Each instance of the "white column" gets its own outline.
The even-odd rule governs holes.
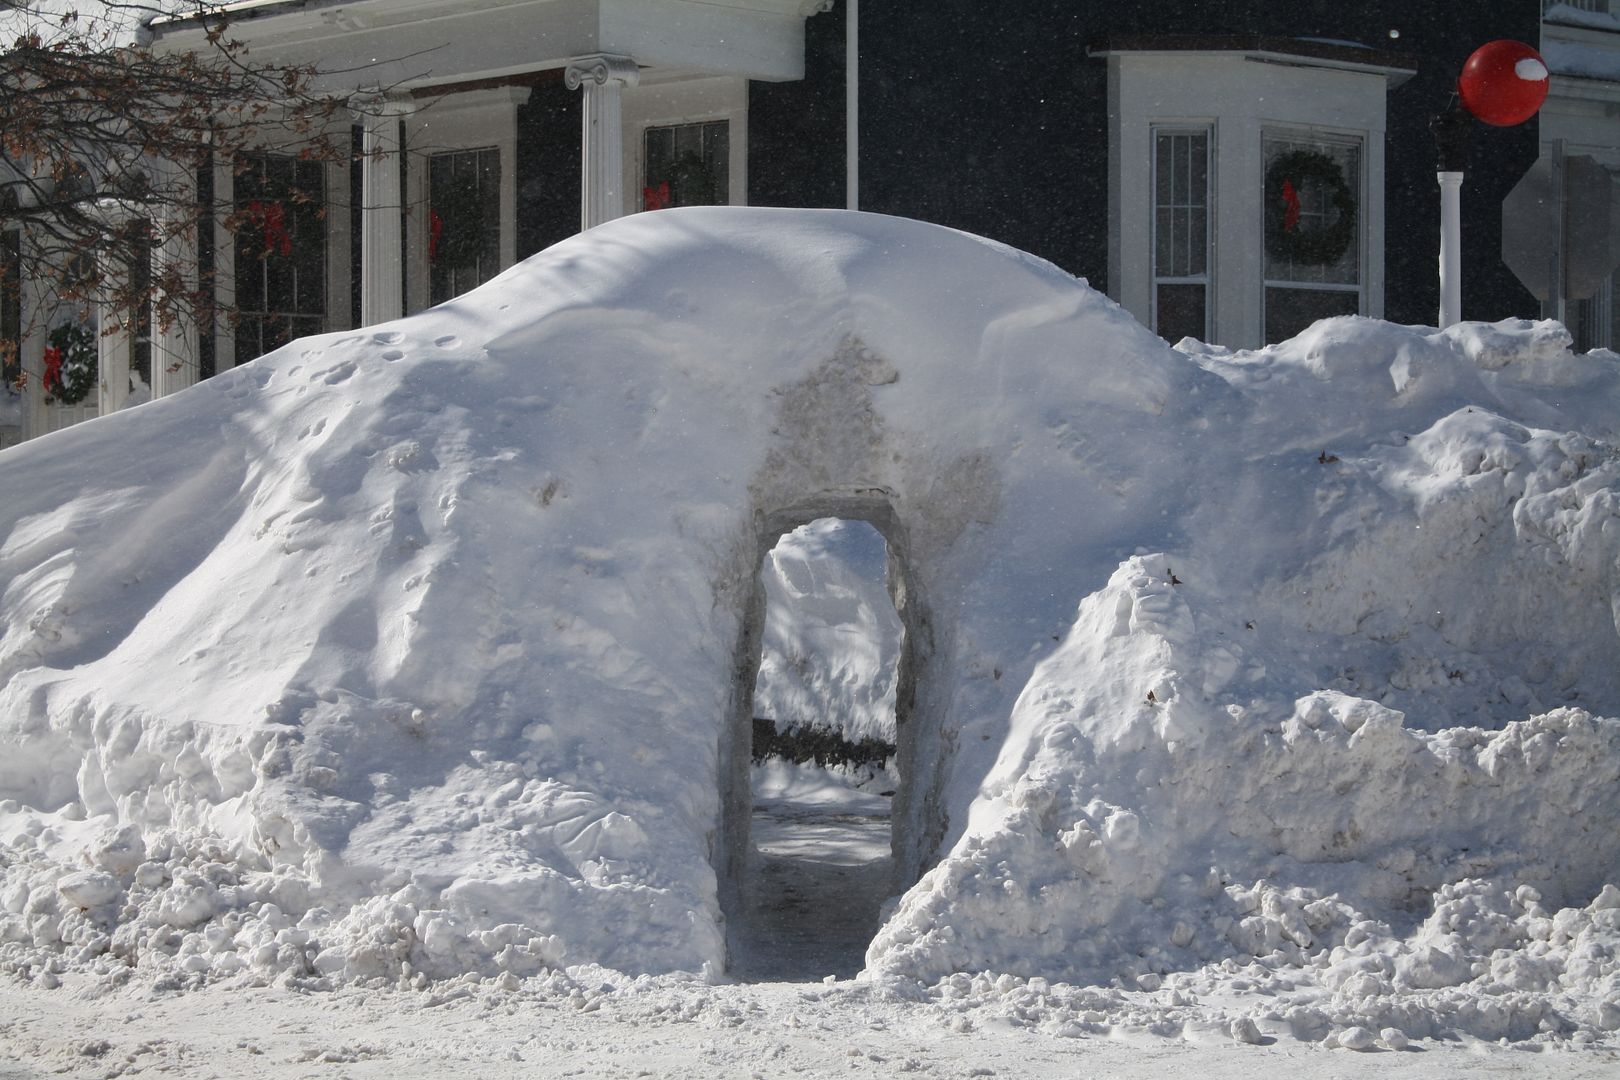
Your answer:
[[[174,204],[166,217],[157,223],[159,234],[153,250],[151,272],[156,291],[161,295],[169,282],[175,295],[155,297],[151,314],[151,389],[153,398],[163,397],[194,385],[198,379],[199,338],[195,306],[199,287],[198,266],[197,215],[188,208],[195,202],[195,175],[188,169],[176,171],[170,180]],[[124,384],[127,388],[127,353]]]
[[[48,330],[47,324],[54,299],[50,285],[43,280],[37,252],[31,249],[32,239],[25,230],[22,239],[24,249],[22,278],[20,284],[22,291],[22,340],[19,344],[19,359],[24,375],[22,439],[28,440],[47,433],[43,388],[44,352]]]
[[[234,323],[232,317],[236,304],[235,271],[235,234],[228,226],[226,213],[212,210],[205,216],[202,228],[212,228],[214,257],[213,280],[213,321],[209,328],[213,335],[215,371],[220,372],[236,367]],[[226,155],[216,154],[213,169],[213,189],[216,208],[233,208],[235,204],[235,179],[233,165]]]
[[[126,313],[104,299],[97,303],[97,323],[98,383],[97,403],[99,415],[107,415],[124,407],[129,396],[129,377],[131,353],[131,328],[125,325],[129,321]],[[113,275],[104,269],[103,280],[107,280]],[[100,257],[104,262],[108,256],[104,253]],[[113,333],[105,332],[117,328]]]
[[[582,231],[624,215],[623,167],[621,89],[639,85],[639,68],[629,57],[600,55],[578,58],[570,62],[564,75],[568,89],[583,89],[581,217]]]
[[[355,98],[352,106],[361,116],[364,132],[362,172],[362,207],[361,322],[365,326],[400,318],[404,313],[402,220],[404,211],[401,171],[400,119],[414,110],[410,101],[376,95]]]
[[[1437,173],[1441,196],[1441,232],[1439,265],[1440,293],[1439,328],[1444,329],[1461,321],[1461,257],[1460,190],[1464,175],[1462,171],[1441,171]]]

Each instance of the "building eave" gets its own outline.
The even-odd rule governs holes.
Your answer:
[[[1260,35],[1127,35],[1104,37],[1088,47],[1087,54],[1092,57],[1199,54],[1238,56],[1251,61],[1347,71],[1384,77],[1392,89],[1417,73],[1419,63],[1407,54],[1341,42]]]

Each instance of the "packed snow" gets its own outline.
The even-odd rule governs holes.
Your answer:
[[[1254,353],[1159,341],[1088,285],[1016,250],[933,226],[871,215],[729,208],[639,214],[559,244],[459,300],[390,325],[305,340],[186,392],[0,452],[0,875],[0,968],[43,989],[292,987],[613,1002],[715,995],[747,932],[754,800],[859,805],[871,790],[748,760],[755,682],[864,717],[877,692],[823,657],[816,677],[782,684],[769,664],[795,655],[766,617],[762,560],[783,533],[828,517],[869,521],[882,536],[898,642],[865,626],[859,671],[892,670],[896,733],[890,894],[854,992],[968,1029],[990,1018],[1059,1039],[1142,1034],[1389,1050],[1446,1038],[1611,1049],[1620,1025],[1620,480],[1620,357],[1572,353],[1562,326],[1526,320],[1431,329],[1340,317]],[[776,572],[779,585],[845,574],[826,545]],[[850,585],[840,611],[883,608]]]

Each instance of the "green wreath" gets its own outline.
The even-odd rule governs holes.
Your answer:
[[[469,176],[434,185],[433,203],[430,215],[429,253],[431,264],[452,269],[459,269],[473,266],[483,252],[485,245],[483,214],[484,209],[477,180]]]
[[[48,397],[64,405],[72,405],[83,401],[96,386],[99,372],[96,338],[91,329],[76,323],[63,323],[50,331],[45,352],[44,390]]]
[[[719,202],[719,182],[715,168],[694,151],[685,151],[669,166],[668,178],[673,198],[670,205],[680,206],[713,205]]]
[[[1312,150],[1295,150],[1280,155],[1267,170],[1265,193],[1265,244],[1269,256],[1299,265],[1321,266],[1334,264],[1348,251],[1355,238],[1357,219],[1356,196],[1346,179],[1343,168],[1327,154]],[[1335,219],[1319,228],[1301,229],[1297,227],[1298,189],[1303,183],[1315,181],[1328,189],[1330,205],[1338,212]]]

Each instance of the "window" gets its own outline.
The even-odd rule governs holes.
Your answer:
[[[696,205],[725,205],[729,203],[729,121],[717,121],[650,128],[645,132],[643,210]]]
[[[1263,150],[1265,173],[1263,206],[1265,283],[1265,339],[1273,343],[1293,336],[1318,319],[1361,311],[1362,226],[1362,156],[1360,140],[1305,139],[1266,135]]]
[[[1596,348],[1610,348],[1613,342],[1612,317],[1615,276],[1611,275],[1602,282],[1590,298],[1566,301],[1564,321],[1573,338],[1573,349],[1579,353]]]
[[[472,150],[432,154],[429,165],[429,212],[428,257],[430,272],[430,302],[436,305],[475,288],[494,277],[500,270],[500,153],[496,147]]]
[[[19,351],[22,331],[21,304],[21,265],[20,232],[16,230],[0,231],[0,390],[8,390],[17,384],[21,372]]]
[[[141,386],[149,389],[152,384],[151,364],[152,350],[153,309],[150,302],[138,303],[131,315],[130,324],[131,333],[129,365],[133,383],[137,377]],[[144,228],[137,233],[131,257],[131,292],[138,297],[146,295],[152,284],[152,245],[149,233]]]
[[[238,317],[235,337],[237,361],[246,362],[301,336],[325,330],[326,294],[325,178],[323,164],[277,153],[248,156],[235,178],[234,206],[238,224],[235,240],[236,301]]]
[[[1156,332],[1171,343],[1189,336],[1202,340],[1208,339],[1210,206],[1209,132],[1205,130],[1181,132],[1155,129],[1153,172],[1155,186],[1153,232],[1153,323]]]

